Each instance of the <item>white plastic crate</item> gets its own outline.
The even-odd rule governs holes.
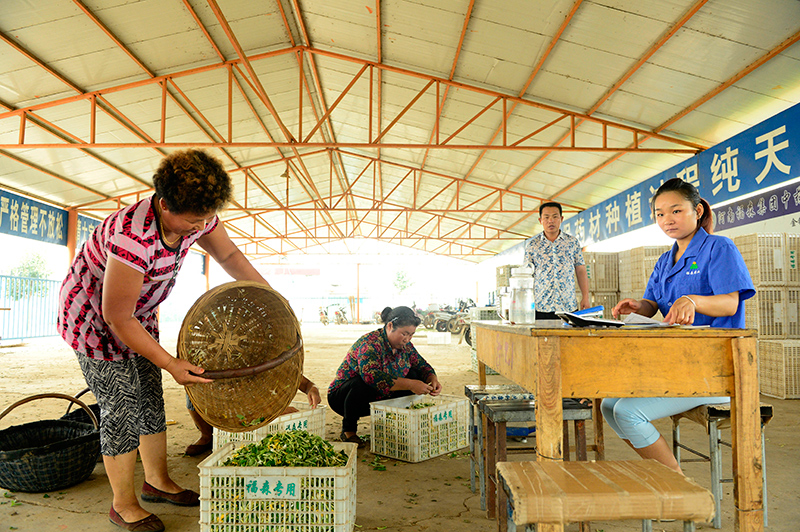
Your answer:
[[[256,532],[267,531],[298,532],[352,532],[355,523],[356,503],[356,444],[335,442],[331,443],[336,451],[344,450],[349,458],[347,464],[341,467],[237,467],[220,465],[245,442],[230,442],[214,452],[199,465],[200,473],[200,532]]]
[[[518,268],[520,265],[504,265],[496,267],[496,280],[497,288],[506,287],[510,287],[511,269],[514,268]]]
[[[794,340],[770,340],[764,341],[760,340],[758,344],[759,358],[759,376],[760,390],[762,394],[782,399],[795,399],[800,398],[800,341]]]
[[[786,287],[784,291],[785,324],[786,326],[785,330],[787,339],[800,339],[800,287]]]
[[[602,305],[604,307],[603,314],[603,318],[608,319],[613,319],[612,310],[615,305],[620,301],[620,297],[618,292],[594,292],[590,294],[590,300],[594,306],[598,306]]]
[[[756,290],[756,294],[745,302],[745,327],[749,329],[757,329],[759,338],[774,339],[781,339],[786,337],[785,299],[786,293],[785,288],[777,287],[761,287]]]
[[[624,251],[619,253],[619,292],[643,292],[658,260],[662,254],[670,250],[670,246],[644,246]]]
[[[409,462],[419,462],[463,448],[468,445],[468,411],[469,401],[465,398],[446,396],[413,395],[370,403],[371,419],[371,436],[370,440],[372,453]],[[421,402],[435,404],[435,406],[409,410],[410,405]]]
[[[427,345],[445,345],[450,344],[451,338],[451,332],[443,332],[427,331]]]
[[[469,315],[472,320],[483,321],[499,321],[500,317],[495,306],[490,306],[488,307],[473,307],[469,309]]]
[[[297,412],[280,416],[270,423],[253,431],[239,432],[229,432],[214,428],[213,435],[213,450],[216,451],[229,442],[245,442],[250,443],[259,441],[269,434],[291,430],[303,430],[323,438],[325,437],[325,418],[327,406],[322,404],[318,405],[315,409],[311,409],[307,402],[297,401],[290,405],[298,410]]]
[[[741,253],[755,286],[785,286],[787,282],[787,273],[785,265],[786,257],[786,239],[784,233],[753,233],[755,234],[741,235],[733,238],[734,243]]]
[[[786,233],[786,259],[787,285],[792,286],[800,286],[800,234],[794,234]]]
[[[619,288],[619,257],[618,253],[583,252],[589,283],[589,290],[599,292],[616,292]]]

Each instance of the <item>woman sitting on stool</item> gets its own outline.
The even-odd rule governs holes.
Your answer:
[[[612,310],[614,317],[633,312],[650,317],[660,310],[668,323],[725,328],[745,328],[744,301],[755,294],[754,286],[740,252],[729,238],[711,234],[713,221],[709,204],[702,199],[694,186],[677,178],[666,181],[653,196],[653,212],[657,223],[664,232],[676,241],[671,250],[660,257],[649,280],[642,300],[623,299]],[[653,458],[679,472],[680,468],[667,442],[650,421],[682,413],[702,405],[730,402],[730,397],[702,397],[676,398],[652,397],[639,398],[603,399],[601,409],[604,417],[614,431],[643,458]]]

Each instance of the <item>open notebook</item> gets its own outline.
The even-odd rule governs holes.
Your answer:
[[[637,314],[629,314],[622,320],[609,319],[592,317],[570,312],[562,312],[557,314],[562,320],[571,325],[578,327],[623,327],[623,326],[640,328],[645,327],[669,327],[678,325],[673,325]]]

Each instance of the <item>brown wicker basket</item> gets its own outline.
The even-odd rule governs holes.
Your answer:
[[[262,284],[249,281],[238,281],[221,285],[209,291],[197,300],[183,320],[178,340],[177,356],[205,369],[204,376],[215,380],[211,383],[190,385],[185,387],[196,410],[211,426],[230,432],[251,431],[269,423],[282,413],[295,396],[301,379],[304,356],[299,324],[288,302],[276,291]]]

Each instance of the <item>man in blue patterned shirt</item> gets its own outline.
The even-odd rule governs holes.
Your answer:
[[[556,202],[542,203],[539,209],[539,221],[543,227],[543,232],[531,239],[526,246],[524,265],[533,267],[534,281],[534,296],[537,320],[559,319],[555,312],[573,311],[590,307],[587,273],[579,242],[576,238],[561,231],[560,226],[563,219],[561,205]],[[575,282],[576,276],[581,293],[580,307],[575,296]]]

